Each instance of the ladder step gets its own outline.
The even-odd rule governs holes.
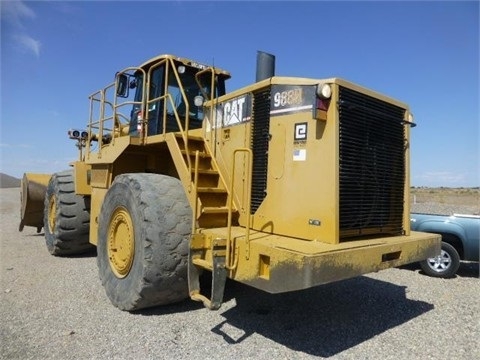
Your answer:
[[[224,206],[225,207],[203,207],[202,210],[202,214],[228,214],[228,207]]]
[[[184,155],[188,155],[194,157],[196,156],[196,151],[192,150],[187,153],[187,151],[185,150],[181,150],[181,153]],[[207,153],[200,151],[199,152],[199,157],[202,158],[211,158],[211,155]]]
[[[198,169],[198,173],[200,174],[207,175],[217,175],[219,174],[217,170],[209,169]],[[192,172],[196,171],[194,170],[196,169],[192,168]]]
[[[199,272],[195,265],[208,265],[203,263],[204,260],[197,259],[193,259],[189,256],[188,274],[189,288],[189,292],[192,300],[203,302],[204,305],[211,310],[215,310],[219,309],[223,301],[224,290],[227,277],[227,270],[225,266],[225,256],[215,256],[213,259],[213,264],[208,264],[212,271],[211,297],[210,299],[200,293]]]
[[[187,136],[188,140],[191,140],[195,141],[204,142],[204,138],[200,136],[197,136],[189,135]],[[181,140],[183,140],[183,137],[181,133],[180,132],[176,132],[178,133],[175,133],[175,137]]]
[[[197,192],[200,193],[227,193],[227,191],[226,190],[221,188],[205,187],[198,187]]]
[[[199,266],[206,269],[212,269],[212,263],[200,258],[194,258],[193,260],[192,258],[192,263],[195,265]]]

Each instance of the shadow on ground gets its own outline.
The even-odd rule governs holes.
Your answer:
[[[240,343],[254,333],[259,334],[293,350],[317,356],[329,357],[355,346],[388,330],[411,320],[433,309],[433,305],[424,302],[407,299],[404,287],[366,277],[359,277],[353,279],[326,285],[311,289],[290,293],[273,295],[233,282],[228,282],[226,298],[235,297],[237,306],[224,312],[225,321],[214,327],[212,331],[221,336],[230,344]]]
[[[475,262],[461,262],[459,268],[455,277],[470,278],[480,278],[480,264]],[[401,269],[413,271],[418,271],[420,276],[428,276],[423,272],[418,264],[414,263],[406,265],[400,267]]]
[[[282,294],[270,294],[227,279],[224,303],[235,298],[236,306],[223,312],[221,307],[218,311],[226,319],[210,329],[212,332],[222,337],[224,341],[232,345],[241,343],[255,333],[293,350],[320,357],[331,357],[370,339],[388,330],[405,323],[432,310],[434,305],[425,302],[407,299],[405,287],[367,277],[359,277],[352,279],[333,283],[306,290]],[[181,313],[202,309],[203,305],[189,299],[180,303],[148,309],[140,310],[136,314],[146,316],[160,316],[173,313]],[[202,277],[202,288],[208,288],[210,279],[208,275]]]

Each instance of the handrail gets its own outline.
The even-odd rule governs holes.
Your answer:
[[[143,89],[144,98],[146,98],[145,111],[146,109],[145,120],[148,126],[144,129],[143,134],[144,138],[148,136],[148,129],[149,113],[148,109],[150,104],[156,101],[164,100],[165,96],[164,95],[153,99],[150,99],[151,80],[153,71],[163,65],[167,64],[166,68],[164,69],[165,75],[165,86],[163,92],[165,94],[167,94],[168,82],[168,67],[167,59],[164,59],[152,65],[148,70],[146,88]],[[163,114],[161,114],[164,125],[166,118],[166,107],[164,102],[163,110]],[[165,125],[163,128],[162,134],[165,135]],[[160,114],[157,115],[160,116]]]
[[[146,82],[147,81],[145,72],[142,68],[136,67],[129,67],[124,69],[120,72],[116,74],[125,73],[130,71],[137,72],[141,72],[143,76],[142,77],[142,96],[141,101],[123,101],[119,103],[117,101],[118,98],[117,93],[117,81],[113,82],[114,88],[113,116],[113,128],[115,128],[115,123],[118,119],[117,112],[121,114],[118,110],[122,107],[128,105],[134,105],[139,104],[142,112],[145,108],[145,90],[147,89]],[[144,125],[144,118],[141,124],[143,131]],[[121,132],[121,127],[118,123],[119,132]],[[112,139],[113,143],[115,137],[113,134]]]
[[[145,96],[143,95],[141,101],[118,101],[118,96],[116,90],[117,83],[116,81],[109,84],[100,90],[93,93],[89,96],[90,101],[89,114],[89,120],[87,125],[88,137],[90,139],[94,138],[93,129],[99,130],[95,137],[98,142],[98,158],[101,158],[101,150],[105,140],[105,135],[112,134],[109,138],[109,142],[114,143],[116,137],[121,135],[122,128],[120,118],[130,120],[128,116],[119,111],[120,108],[130,105],[139,105],[143,110],[145,102]],[[141,85],[143,90],[142,94],[145,94],[146,84],[145,70],[135,67],[128,67],[119,73],[125,73],[129,71],[139,71],[143,73],[143,80]],[[86,149],[87,160],[92,153],[91,142],[87,140]],[[111,127],[106,126],[107,122],[113,122]],[[98,109],[94,104],[99,102]],[[113,101],[107,100],[113,98]],[[107,111],[110,115],[107,116]]]
[[[232,231],[232,220],[233,200],[235,176],[235,166],[237,153],[244,152],[248,154],[248,165],[246,173],[247,198],[246,209],[247,219],[245,239],[246,251],[246,259],[249,260],[249,239],[251,224],[251,203],[250,199],[251,195],[251,178],[253,153],[251,149],[247,148],[238,148],[233,151],[233,156],[229,194],[227,231],[226,268],[229,270],[234,270],[238,263],[238,258],[239,254],[234,250],[234,260],[232,265],[231,262],[231,243],[233,243],[231,231]]]
[[[214,94],[215,90],[215,70],[212,66],[207,68],[200,71],[195,74],[195,80],[197,83],[201,92],[202,92],[209,101],[211,101],[215,98]],[[202,84],[199,79],[200,75],[208,72],[212,73],[211,79],[210,90],[210,97],[203,89]],[[216,129],[213,133],[214,139],[213,138],[214,145],[216,142],[217,133],[216,128],[216,120],[214,117],[216,113],[214,110],[214,106],[213,101],[210,108],[210,112],[209,119],[212,124],[212,128]],[[213,148],[216,149],[216,147]]]
[[[214,87],[215,71],[213,67],[209,67],[202,70],[201,70],[195,74],[195,80],[197,83],[201,92],[203,93],[208,100],[212,100],[213,99]],[[200,82],[199,77],[203,74],[208,72],[212,72],[211,83],[211,88],[210,86],[211,93],[207,94],[203,89],[202,83]]]
[[[106,90],[112,85],[110,85],[106,87],[101,91],[100,114],[99,123],[98,154],[97,156],[100,160],[101,156],[101,151],[103,143],[104,120],[105,114],[105,96]]]
[[[97,129],[99,130],[97,138],[99,150],[97,156],[101,159],[101,150],[103,143],[104,133],[109,132],[113,132],[115,125],[115,115],[116,111],[115,100],[113,104],[106,99],[106,94],[108,90],[115,87],[115,83],[111,83],[104,88],[90,95],[90,112],[88,128],[89,136],[88,134],[90,140],[92,137],[92,129]],[[93,105],[96,101],[100,104],[99,109],[99,115],[98,120],[94,121],[93,116]],[[106,116],[105,105],[109,105],[111,110],[112,114],[111,116]],[[88,141],[86,150],[89,159],[91,151],[90,141]],[[106,127],[105,123],[109,121],[113,121],[113,127],[111,128]],[[112,136],[112,142],[114,142],[115,136]],[[116,100],[116,95],[113,96]]]
[[[162,134],[165,135],[166,131],[166,125],[168,116],[167,111],[167,102],[171,105],[174,117],[183,140],[186,153],[186,161],[189,173],[192,173],[192,159],[190,158],[188,133],[190,125],[190,104],[187,98],[182,82],[175,64],[174,59],[167,58],[160,61],[149,68],[147,73],[144,69],[134,67],[130,67],[123,70],[119,73],[125,73],[129,71],[140,71],[143,73],[142,86],[142,101],[119,101],[116,91],[117,83],[116,81],[108,85],[104,88],[90,95],[90,113],[88,126],[89,136],[91,138],[92,129],[98,129],[98,143],[99,148],[98,157],[101,158],[101,149],[103,145],[105,132],[114,132],[116,124],[120,130],[120,124],[117,124],[118,114],[123,115],[119,110],[123,106],[140,104],[143,112],[143,118],[138,120],[142,130],[140,135],[142,144],[148,135],[148,128],[149,114],[147,110],[149,105],[157,101],[163,101],[163,114],[158,114],[163,117],[163,125]],[[150,93],[149,89],[152,73],[154,70],[165,64],[165,77],[164,81],[165,87],[162,96],[150,99]],[[185,116],[181,119],[175,106],[175,102],[172,96],[168,91],[169,76],[172,74],[176,81],[181,97],[185,104],[186,111]],[[112,89],[114,90],[113,101],[107,100],[107,92]],[[94,112],[94,102],[100,103],[98,110]],[[105,126],[108,121],[112,121],[113,125],[111,129]],[[212,76],[212,86],[211,97],[213,96],[214,86],[214,76]],[[107,105],[112,113],[112,115],[107,117]],[[110,142],[115,143],[115,133],[113,133]],[[91,151],[90,142],[86,151],[90,155]],[[94,118],[94,113],[99,114],[98,118]],[[214,71],[211,67],[207,71]],[[198,84],[198,79],[196,74],[196,80]]]
[[[200,151],[196,150],[195,155],[194,179],[193,188],[193,194],[194,204],[193,209],[192,230],[192,235],[195,234],[196,230],[197,217],[198,207],[198,180],[199,158],[199,152]]]
[[[175,107],[175,103],[170,93],[166,93],[166,94],[153,99],[147,102],[147,107],[151,103],[158,101],[161,101],[167,99],[172,106],[173,111],[173,115],[175,119],[180,130],[181,135],[185,145],[185,150],[188,156],[186,157],[188,170],[191,174],[192,169],[191,158],[190,160],[188,145],[188,136],[182,126],[180,117]],[[162,134],[165,135],[166,133],[166,126],[167,122],[166,115],[164,115],[162,129]]]
[[[185,130],[182,125],[176,109],[175,104],[169,93],[165,90],[165,94],[169,95],[169,98],[172,104],[172,107],[174,111],[175,118],[179,127],[181,131],[182,138],[184,142],[184,145],[187,156],[186,156],[188,168],[189,173],[191,174],[192,167],[189,150],[188,143],[189,119],[189,112],[190,112],[188,99],[183,88],[183,85],[179,76],[178,72],[172,59],[168,59],[171,66],[180,91],[182,96],[182,100],[184,101],[186,110],[185,119]],[[169,71],[166,71],[166,85],[168,82],[168,77]],[[163,122],[166,123],[166,121]]]
[[[165,85],[164,92],[163,90],[164,95],[151,99],[150,98],[150,94],[148,91],[147,95],[146,108],[152,103],[158,101],[163,101],[164,105],[163,107],[162,122],[163,124],[162,133],[165,137],[166,132],[167,114],[168,116],[166,102],[169,101],[172,107],[174,116],[181,134],[184,144],[185,150],[187,154],[186,158],[189,174],[192,170],[192,166],[189,154],[188,140],[189,122],[189,103],[187,98],[180,78],[173,59],[163,59],[148,69],[148,79],[150,82],[152,71],[164,64],[166,64],[164,81]],[[175,106],[175,102],[168,91],[169,77],[170,72],[168,67],[171,67],[179,89],[186,107],[185,123],[185,127],[183,126]],[[144,131],[144,136],[148,136],[148,126],[146,131]],[[147,113],[147,122],[149,121]]]

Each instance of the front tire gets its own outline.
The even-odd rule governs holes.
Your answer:
[[[52,176],[47,187],[44,205],[44,224],[46,244],[48,250],[52,255],[59,256],[75,255],[91,251],[95,248],[89,241],[90,215],[90,198],[75,194],[73,170],[69,170],[57,173]]]
[[[99,217],[99,228],[97,249],[98,255],[97,260],[99,275],[108,297],[115,306],[123,310],[129,311],[181,301],[188,297],[187,261],[192,219],[192,212],[182,185],[178,179],[162,175],[161,174],[125,174],[117,176],[105,197]]]
[[[453,246],[446,242],[442,241],[441,248],[441,253],[438,257],[429,258],[421,262],[420,263],[422,270],[428,275],[433,277],[444,278],[449,278],[454,277],[460,265],[460,257],[457,251]]]

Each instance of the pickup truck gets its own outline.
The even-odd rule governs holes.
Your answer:
[[[415,231],[419,231],[435,233],[442,235],[441,253],[437,257],[426,259],[420,263],[421,268],[426,274],[434,277],[449,278],[455,276],[461,260],[479,262],[480,226],[480,216],[472,215],[463,215],[455,214],[451,216],[447,215],[439,215],[411,213],[411,229]]]

